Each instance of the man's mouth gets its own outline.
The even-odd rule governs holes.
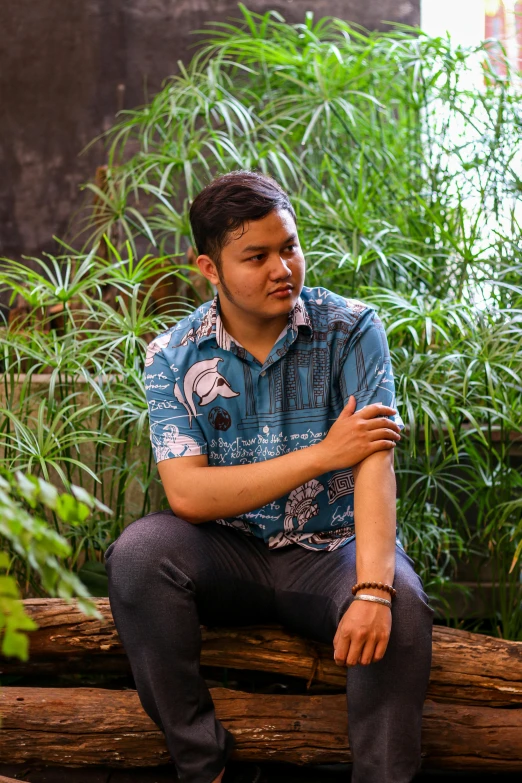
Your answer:
[[[277,289],[269,293],[273,294],[280,293],[287,291],[291,291],[293,288],[293,286],[289,285]]]

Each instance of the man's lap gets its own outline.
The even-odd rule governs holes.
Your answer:
[[[230,624],[280,623],[292,631],[325,642],[332,641],[339,621],[352,600],[351,587],[356,581],[356,539],[331,552],[307,550],[296,543],[271,551],[262,540],[230,527],[211,522],[194,525],[166,510],[152,513],[130,524],[107,552],[107,556],[112,556],[114,548],[127,553],[125,570],[132,569],[138,552],[143,574],[143,562],[151,578],[166,557],[166,567],[173,566],[182,572],[195,592],[200,622],[207,625]],[[396,546],[396,568],[394,584],[398,591],[392,610],[397,615],[408,602],[420,603],[428,614],[433,614],[411,559],[400,546]]]

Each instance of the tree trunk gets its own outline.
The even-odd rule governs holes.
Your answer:
[[[30,659],[25,663],[13,658],[0,658],[0,673],[96,672],[130,672],[130,667],[114,626],[108,598],[98,598],[96,602],[104,621],[84,616],[73,601],[70,605],[61,599],[25,599],[25,609],[41,627],[30,634]],[[513,642],[435,625],[433,629],[433,659],[427,697],[442,702],[482,705],[493,707],[522,705],[522,642]],[[241,669],[257,670],[295,676],[312,682],[338,686],[340,690],[345,687],[346,670],[335,665],[331,646],[300,637],[277,626],[256,626],[251,627],[203,628],[202,664]]]
[[[163,735],[142,709],[136,692],[86,688],[35,688],[3,687],[0,691],[2,730],[0,734],[0,756],[4,763],[41,763],[63,766],[99,765],[117,767],[155,766],[171,762]],[[216,687],[211,692],[218,716],[234,734],[238,743],[234,757],[247,760],[287,762],[300,765],[351,761],[347,733],[346,699],[344,695],[305,696],[250,694]],[[424,768],[448,768],[462,770],[516,771],[522,768],[522,710],[443,704],[425,701],[422,740]]]

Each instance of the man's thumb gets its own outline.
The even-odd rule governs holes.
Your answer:
[[[356,400],[354,396],[355,395],[350,395],[348,402],[344,408],[344,411],[351,415],[354,411],[356,407]]]

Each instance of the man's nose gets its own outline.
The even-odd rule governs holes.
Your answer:
[[[287,277],[291,275],[291,269],[288,261],[283,257],[279,255],[277,261],[274,265],[272,272],[273,276],[276,276],[276,278],[283,277]]]

